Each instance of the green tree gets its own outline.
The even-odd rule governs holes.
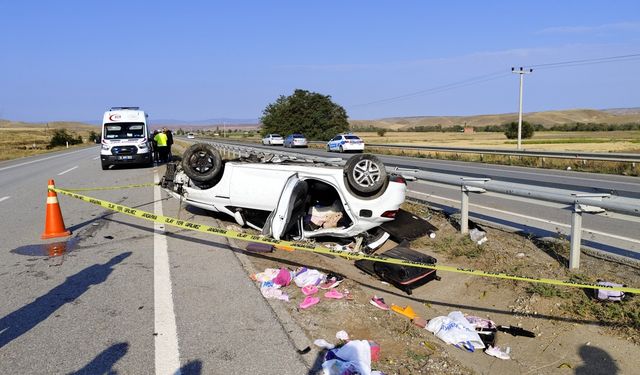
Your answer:
[[[99,138],[98,134],[94,131],[92,130],[89,135],[88,137],[89,141],[96,143],[99,139]]]
[[[64,146],[68,143],[70,145],[82,143],[82,139],[79,135],[76,139],[72,134],[68,134],[67,130],[62,128],[63,129],[54,129],[53,134],[48,147],[51,148],[58,146]]]
[[[349,126],[345,109],[332,101],[330,96],[304,90],[296,89],[291,96],[280,96],[274,103],[270,103],[263,111],[263,115],[260,120],[262,124],[261,132],[263,136],[272,133],[278,133],[284,136],[293,133],[303,133],[309,140],[329,140],[337,134],[348,131]]]
[[[517,139],[518,135],[518,122],[512,122],[507,124],[504,132],[505,136],[509,139]],[[527,139],[533,137],[534,133],[534,126],[526,121],[522,121],[521,135],[522,139]]]
[[[388,130],[380,128],[382,129],[378,129],[377,132],[378,136],[383,137],[386,133],[387,131]]]

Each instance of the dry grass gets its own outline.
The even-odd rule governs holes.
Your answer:
[[[444,127],[456,125],[482,126],[503,124],[518,120],[518,113],[507,113],[505,114],[498,114],[467,116],[427,116],[392,118],[387,118],[375,120],[354,120],[350,121],[352,128],[365,127],[376,127],[395,130],[418,126],[431,126],[440,125]],[[570,123],[596,123],[617,124],[636,123],[640,122],[640,111],[636,110],[622,111],[618,113],[588,109],[567,110],[524,113],[524,120],[534,124],[541,124],[547,126]]]
[[[606,132],[537,132],[531,140],[526,140],[532,144],[524,143],[524,149],[531,150],[580,151],[585,152],[639,152],[640,148],[637,143],[640,139],[640,131],[618,131]],[[387,132],[382,138],[374,132],[357,132],[357,134],[364,139],[365,143],[390,144],[403,144],[417,146],[481,147],[513,149],[516,147],[501,133],[486,133],[482,132],[473,134],[432,132]]]
[[[52,149],[46,149],[55,128],[63,128],[67,129],[69,133],[75,136],[80,135],[87,143],[89,134],[92,130],[99,134],[99,127],[76,123],[59,123],[61,122],[49,123],[48,127],[44,124],[32,124],[16,122],[0,121],[0,160],[7,160],[49,152],[61,149],[61,147]],[[72,147],[77,147],[82,145],[69,146]]]

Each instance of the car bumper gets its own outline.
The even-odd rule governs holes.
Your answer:
[[[364,144],[350,144],[346,143],[342,145],[342,149],[345,151],[363,151],[364,149]]]
[[[114,164],[139,164],[150,163],[152,159],[151,158],[151,153],[141,153],[143,154],[125,155],[101,155],[101,160],[103,163]]]

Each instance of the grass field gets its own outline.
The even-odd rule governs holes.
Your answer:
[[[0,121],[0,161],[14,159],[22,157],[50,152],[62,149],[64,147],[58,147],[51,149],[47,149],[53,130],[59,128],[66,128],[74,137],[80,135],[86,142],[82,145],[75,145],[69,147],[81,147],[87,144],[89,135],[92,130],[98,132],[98,127],[83,124],[73,123],[50,123],[48,127],[44,124],[30,124],[4,121]]]
[[[640,152],[640,131],[615,131],[607,132],[536,132],[532,139],[523,140],[524,149],[531,150],[576,151],[595,152]],[[515,149],[515,141],[509,140],[501,133],[486,133],[482,132],[470,134],[460,133],[425,132],[388,132],[381,138],[376,132],[355,132],[370,144],[392,144],[421,145],[461,147],[478,147]]]

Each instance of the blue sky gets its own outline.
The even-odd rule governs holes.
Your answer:
[[[197,120],[212,118],[257,118],[268,103],[299,88],[327,94],[346,108],[351,119],[367,119],[396,116],[461,115],[513,112],[517,111],[518,76],[507,74],[512,67],[640,53],[640,1],[546,1],[518,2],[458,1],[225,1],[20,1],[0,0],[0,118],[29,121],[76,120],[98,120],[105,109],[114,105],[139,105],[150,113],[150,118]],[[640,107],[640,57],[622,61],[536,70],[525,78],[524,111],[582,108]],[[445,91],[430,89],[494,73],[488,80],[473,81]]]

